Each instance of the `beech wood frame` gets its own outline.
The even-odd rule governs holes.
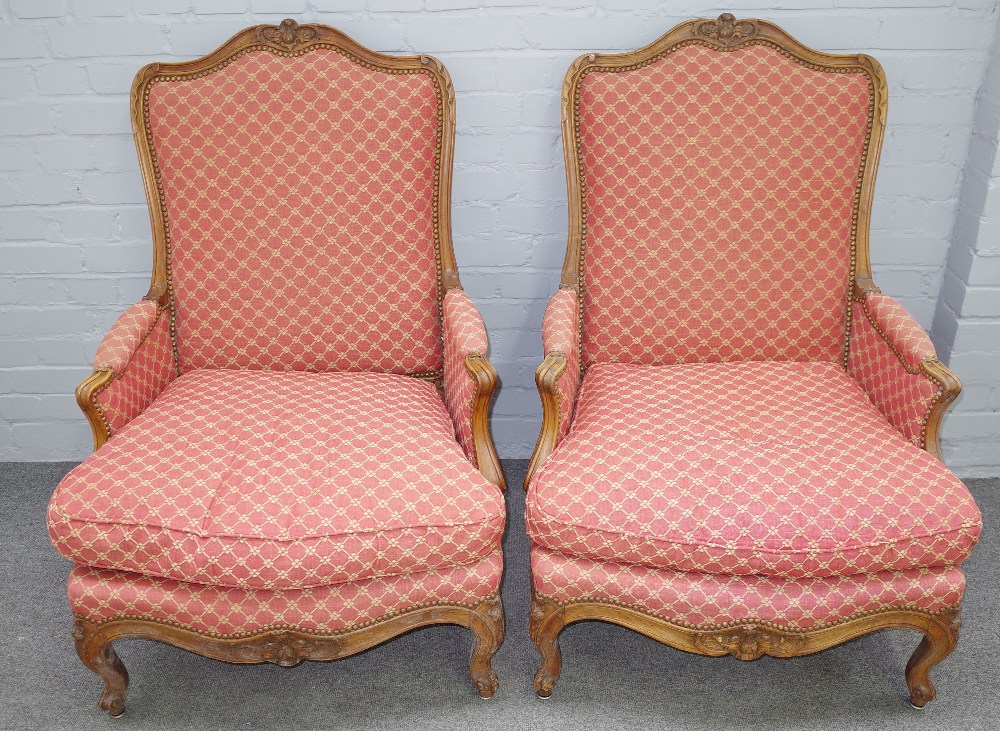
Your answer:
[[[129,679],[127,670],[111,646],[115,640],[127,637],[155,640],[209,658],[236,664],[271,663],[288,669],[306,661],[331,661],[359,653],[416,629],[437,625],[448,624],[466,627],[473,633],[475,640],[469,671],[474,687],[481,698],[489,699],[500,685],[490,661],[504,639],[504,612],[499,595],[493,595],[474,607],[459,605],[442,605],[411,610],[364,627],[337,633],[316,633],[291,629],[273,629],[238,637],[215,637],[185,628],[144,619],[124,618],[97,624],[82,618],[76,618],[72,634],[80,660],[103,680],[104,686],[97,706],[114,718],[124,715]]]
[[[133,83],[130,99],[132,127],[148,204],[153,240],[153,268],[150,288],[143,299],[156,302],[170,313],[175,365],[179,368],[173,318],[173,299],[169,271],[170,248],[164,196],[158,180],[151,137],[146,118],[148,95],[151,84],[164,77],[179,79],[204,75],[248,50],[264,50],[280,55],[296,57],[317,47],[331,47],[355,62],[385,73],[428,73],[434,81],[439,103],[440,126],[435,173],[436,182],[434,235],[437,255],[439,318],[443,322],[443,301],[446,290],[462,288],[455,258],[451,233],[451,200],[455,131],[455,91],[449,72],[438,59],[428,55],[390,56],[368,49],[337,29],[319,24],[301,24],[287,18],[279,25],[258,25],[244,29],[210,54],[188,62],[148,64],[139,71]],[[465,358],[465,368],[477,385],[471,406],[472,437],[478,469],[490,481],[504,489],[504,478],[489,426],[489,407],[498,382],[497,373],[484,353],[472,352]],[[95,396],[110,385],[115,375],[110,368],[98,368],[79,385],[76,391],[77,401],[92,427],[95,451],[112,435]],[[439,373],[416,375],[433,380],[441,389],[444,377]]]
[[[737,19],[725,12],[717,19],[695,19],[683,22],[643,48],[620,54],[589,53],[576,59],[567,70],[562,91],[562,133],[568,192],[569,232],[560,288],[573,290],[578,298],[577,348],[583,347],[582,255],[586,229],[581,166],[577,145],[579,134],[579,83],[589,71],[623,71],[643,65],[682,45],[700,44],[719,51],[732,51],[754,44],[767,44],[802,64],[826,70],[867,74],[872,96],[867,139],[862,159],[863,171],[855,199],[851,278],[845,293],[846,329],[842,360],[846,369],[850,338],[852,302],[879,290],[873,282],[869,254],[869,229],[876,174],[886,124],[887,82],[880,64],[867,54],[837,55],[809,49],[773,23],[757,19]],[[533,683],[539,698],[549,697],[562,669],[557,636],[566,625],[582,621],[604,621],[624,626],[677,649],[712,656],[730,654],[742,660],[753,660],[765,654],[777,657],[793,657],[811,654],[882,629],[903,628],[921,632],[925,636],[909,660],[905,673],[912,706],[920,708],[937,697],[929,674],[932,667],[950,654],[958,641],[960,605],[935,614],[911,609],[899,609],[865,614],[819,630],[799,632],[753,622],[716,627],[690,628],[628,606],[601,601],[560,602],[536,593],[533,581],[530,635],[542,659]],[[557,383],[568,367],[565,352],[547,352],[535,375],[543,410],[543,424],[523,483],[526,491],[535,472],[558,446],[561,411]],[[885,333],[877,329],[908,373],[924,375],[938,386],[938,393],[925,416],[921,447],[940,459],[939,433],[944,414],[961,391],[959,378],[935,358],[925,358],[914,371]]]
[[[113,717],[123,715],[129,675],[111,645],[117,638],[132,637],[155,640],[211,658],[233,663],[272,663],[289,668],[305,660],[328,661],[358,653],[415,629],[446,623],[467,627],[476,638],[469,671],[473,685],[481,698],[491,698],[499,684],[490,662],[504,638],[504,612],[499,596],[491,596],[473,607],[455,604],[420,607],[349,631],[325,634],[287,629],[267,629],[247,637],[219,637],[144,618],[120,618],[98,624],[76,617],[73,634],[80,660],[105,682],[98,706]],[[169,268],[169,236],[165,214],[165,199],[158,181],[145,109],[151,84],[161,77],[186,78],[201,76],[249,50],[263,50],[285,56],[296,56],[318,47],[334,48],[358,64],[387,73],[427,73],[433,78],[439,101],[439,136],[436,154],[436,214],[434,228],[437,255],[439,316],[443,322],[443,300],[446,290],[461,288],[451,237],[450,211],[455,129],[455,90],[450,76],[441,61],[427,55],[389,56],[370,50],[333,27],[285,20],[279,25],[258,25],[242,30],[209,55],[184,63],[151,63],[137,72],[130,98],[133,132],[148,203],[153,236],[153,269],[150,289],[143,299],[155,302],[172,317],[173,310]],[[485,353],[471,351],[463,364],[476,386],[471,402],[471,427],[477,467],[486,479],[504,490],[505,481],[489,427],[489,407],[499,379]],[[76,399],[92,428],[95,450],[101,447],[113,433],[95,397],[119,376],[109,367],[98,367],[76,388]],[[443,390],[443,373],[414,375],[434,382]],[[174,364],[178,364],[174,327],[171,321]]]

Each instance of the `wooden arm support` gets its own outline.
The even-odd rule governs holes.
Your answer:
[[[567,369],[567,357],[561,352],[550,352],[536,371],[535,380],[542,404],[543,413],[541,430],[524,481],[524,489],[527,490],[534,473],[555,449],[559,440],[561,408],[557,385],[558,380]]]
[[[924,413],[921,446],[937,458],[941,459],[939,439],[942,421],[945,413],[961,392],[961,383],[956,374],[938,360],[928,340],[923,351],[899,341],[877,323],[866,303],[871,296],[883,295],[870,276],[857,276],[854,281],[853,297],[862,307],[867,320],[854,324],[854,327],[866,326],[871,328],[894,354],[896,366],[907,374],[925,378],[934,384],[938,395],[928,404]],[[885,298],[890,304],[892,299]],[[851,362],[852,354],[847,361]]]
[[[478,469],[488,480],[504,490],[505,481],[491,434],[489,423],[489,409],[498,381],[497,373],[484,354],[477,352],[470,352],[465,359],[465,367],[473,379],[476,385],[471,407],[471,428]]]

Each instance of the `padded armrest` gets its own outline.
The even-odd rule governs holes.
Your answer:
[[[468,459],[492,482],[503,487],[503,479],[489,430],[488,409],[497,381],[497,374],[486,358],[489,342],[484,323],[477,309],[465,291],[458,287],[447,290],[444,298],[443,322],[445,358],[444,365],[444,399],[455,427],[456,436]]]
[[[565,360],[565,369],[555,377],[555,386],[559,401],[559,440],[567,433],[571,423],[577,395],[581,380],[579,362],[578,296],[575,289],[559,289],[551,299],[544,315],[542,333],[543,346],[546,359],[555,354],[561,354]]]
[[[557,291],[548,304],[543,320],[542,336],[545,359],[536,372],[536,382],[543,405],[543,423],[537,444],[525,478],[525,489],[533,475],[569,430],[581,381],[579,351],[578,295],[576,289],[567,287]]]
[[[856,287],[852,303],[853,313],[847,370],[860,384],[870,399],[903,436],[916,445],[940,457],[937,441],[939,425],[945,410],[958,394],[961,387],[957,377],[937,360],[935,348],[926,333],[900,304],[871,285]]]
[[[95,356],[95,371],[77,388],[77,398],[94,431],[95,449],[143,411],[176,376],[167,308],[151,300],[142,300],[125,311],[110,329],[102,341]]]

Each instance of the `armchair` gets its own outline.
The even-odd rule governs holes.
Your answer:
[[[491,697],[498,685],[490,660],[504,637],[504,616],[498,593],[502,570],[503,478],[486,419],[497,378],[486,357],[488,341],[482,319],[460,285],[450,238],[449,212],[454,126],[454,91],[445,67],[429,56],[385,56],[366,49],[333,28],[284,22],[247,28],[210,55],[182,64],[152,64],[139,71],[132,92],[132,122],[150,209],[155,251],[151,290],[115,323],[97,351],[94,373],[78,387],[78,400],[93,429],[96,452],[62,479],[49,505],[48,528],[55,548],[74,563],[67,583],[78,657],[105,682],[98,706],[114,717],[123,714],[129,676],[111,644],[121,637],[152,638],[220,661],[285,665],[349,656],[419,627],[450,623],[467,627],[476,639],[469,672],[479,696]]]
[[[912,317],[872,284],[868,252],[869,216],[886,111],[886,81],[878,63],[865,55],[832,55],[809,50],[771,23],[722,15],[716,20],[688,20],[640,50],[618,55],[589,54],[572,63],[563,86],[563,125],[570,217],[568,249],[560,288],[546,311],[543,327],[545,358],[536,375],[544,422],[525,482],[533,593],[529,632],[543,660],[534,681],[538,696],[549,697],[561,673],[558,635],[567,624],[591,619],[617,623],[684,651],[743,659],[808,655],[876,630],[907,627],[925,635],[905,669],[911,704],[920,708],[936,697],[929,672],[957,643],[964,576],[959,566],[980,536],[982,518],[967,488],[939,461],[938,436],[942,415],[961,387]]]

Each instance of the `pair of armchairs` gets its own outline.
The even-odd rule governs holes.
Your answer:
[[[476,637],[469,672],[479,696],[490,697],[499,685],[490,663],[505,634],[500,598],[505,483],[488,428],[488,410],[496,382],[482,320],[458,281],[449,226],[455,95],[445,68],[433,58],[378,55],[329,27],[286,22],[246,29],[204,59],[143,68],[132,87],[133,122],[156,244],[152,288],[110,329],[77,396],[94,430],[96,452],[62,480],[50,504],[49,529],[56,548],[75,563],[68,586],[78,656],[105,681],[99,706],[115,717],[123,712],[129,678],[111,643],[125,636],[151,638],[227,662],[294,664],[345,657],[418,627],[444,623],[465,625]],[[723,17],[683,23],[647,47],[625,55],[585,55],[571,66],[564,85],[563,120],[571,228],[562,284],[542,323],[545,359],[537,373],[544,423],[525,483],[533,585],[530,634],[542,657],[535,691],[550,696],[560,671],[558,632],[581,619],[612,621],[689,652],[750,658],[810,654],[874,630],[904,626],[925,635],[906,669],[911,700],[918,708],[935,697],[928,671],[955,647],[964,578],[959,567],[978,537],[982,522],[970,494],[936,457],[940,418],[960,387],[915,322],[871,282],[867,250],[869,211],[886,107],[885,77],[874,59],[812,52],[770,23]]]

